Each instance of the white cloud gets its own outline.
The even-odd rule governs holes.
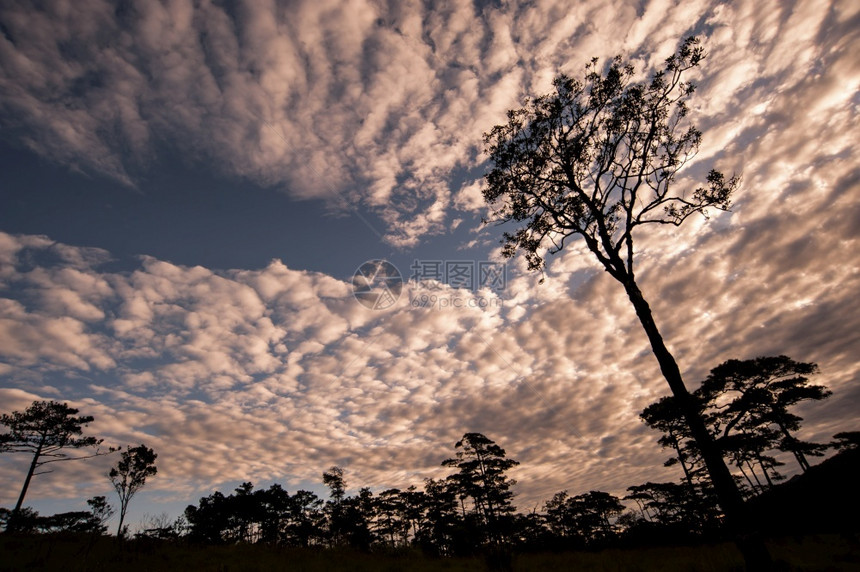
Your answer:
[[[6,94],[0,112],[21,134],[17,142],[72,168],[98,172],[130,184],[156,160],[155,140],[170,140],[185,157],[210,163],[226,172],[285,189],[298,197],[319,197],[342,206],[365,205],[382,217],[388,242],[411,248],[425,235],[444,232],[452,210],[476,205],[453,199],[448,177],[455,168],[476,166],[481,135],[527,95],[547,90],[552,77],[559,69],[578,74],[590,56],[607,57],[621,51],[645,53],[656,65],[702,17],[718,27],[715,35],[728,43],[730,58],[716,63],[707,73],[730,80],[714,111],[728,110],[735,83],[749,81],[752,61],[780,73],[793,62],[795,72],[816,56],[809,43],[826,10],[794,11],[785,23],[772,21],[775,11],[697,2],[651,2],[640,15],[631,3],[545,3],[477,8],[471,2],[453,3],[445,8],[409,3],[386,6],[359,0],[349,3],[303,2],[286,7],[263,1],[231,11],[207,2],[194,6],[187,1],[129,7],[117,12],[111,2],[87,0],[71,11],[57,7],[41,10],[7,6],[3,12],[7,32],[0,42],[0,84]],[[782,63],[750,56],[763,42],[792,38],[790,46],[768,51]],[[784,33],[762,38],[739,25],[748,21],[766,30],[782,25]],[[740,31],[726,40],[725,29]]]

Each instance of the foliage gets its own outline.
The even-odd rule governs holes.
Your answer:
[[[449,477],[462,498],[471,498],[474,513],[487,523],[494,525],[505,515],[513,512],[514,508],[511,503],[514,494],[510,489],[516,482],[506,476],[506,471],[520,463],[506,458],[506,452],[502,448],[480,433],[467,433],[455,445],[456,457],[443,461],[442,466],[456,467],[459,471]]]
[[[188,537],[191,541],[217,544],[261,541],[289,546],[309,547],[322,544],[326,534],[326,521],[322,511],[323,501],[311,492],[301,490],[290,496],[279,484],[272,485],[269,489],[254,491],[252,483],[243,483],[232,495],[226,496],[219,492],[200,499],[198,506],[189,505],[184,512],[188,525]]]
[[[784,355],[741,360],[728,360],[713,369],[698,391],[704,403],[710,423],[723,439],[728,439],[733,431],[747,438],[746,450],[762,450],[773,449],[792,453],[803,471],[809,468],[808,456],[821,456],[828,445],[802,441],[794,433],[799,430],[802,418],[788,410],[802,401],[827,399],[832,393],[823,386],[809,384],[808,376],[818,373],[818,366],[813,363],[798,362]]]
[[[332,501],[336,504],[341,503],[345,495],[346,485],[343,474],[343,470],[337,466],[333,466],[327,471],[323,473],[323,483],[329,488]]]
[[[647,407],[640,414],[640,418],[649,426],[664,433],[657,441],[662,447],[674,449],[676,456],[664,462],[664,466],[680,465],[687,483],[692,486],[704,477],[704,467],[694,440],[687,424],[673,397],[665,396]]]
[[[102,443],[102,439],[83,435],[83,428],[95,419],[91,416],[76,416],[79,411],[65,404],[52,401],[35,401],[24,411],[0,415],[0,425],[8,427],[8,432],[0,434],[0,452],[26,453],[33,456],[14,511],[20,510],[33,476],[52,472],[48,469],[38,472],[39,468],[51,463],[89,458],[113,452],[112,447],[107,453],[97,450],[92,455],[70,456],[66,450],[95,447]]]
[[[696,155],[702,135],[687,119],[687,101],[696,87],[682,77],[699,64],[705,55],[697,39],[688,37],[676,54],[667,59],[665,69],[655,73],[649,83],[633,82],[634,70],[617,56],[601,74],[595,58],[587,67],[584,82],[561,74],[552,82],[556,92],[530,100],[523,109],[508,111],[508,123],[495,126],[484,138],[492,168],[487,175],[483,194],[488,203],[503,202],[495,214],[496,220],[526,222],[516,233],[504,233],[505,255],[512,256],[518,248],[524,251],[531,269],[544,267],[543,250],[555,253],[562,249],[566,239],[578,235],[611,275],[623,283],[633,274],[633,232],[638,227],[654,224],[679,225],[693,213],[706,213],[707,207],[726,209],[738,181],[714,170],[707,175],[708,184],[687,193],[674,191],[673,184],[680,170]]]
[[[38,530],[37,522],[40,517],[36,511],[28,507],[24,507],[16,510],[10,510],[6,508],[0,508],[0,529],[10,532],[23,533],[32,533]]]
[[[458,510],[458,494],[451,480],[425,480],[423,494],[420,499],[420,510],[417,529],[415,533],[415,542],[427,552],[441,556],[454,554],[457,550],[458,541],[462,538],[462,517]]]
[[[41,516],[35,511],[29,508],[23,508],[16,512],[0,507],[0,529],[9,531],[9,524],[14,521],[14,532],[19,534],[26,533],[52,534],[57,533],[85,533],[95,535],[103,535],[108,530],[104,523],[112,515],[112,509],[105,501],[104,496],[90,498],[87,503],[90,507],[91,511],[72,511],[46,516]]]
[[[802,418],[789,410],[804,400],[823,400],[832,393],[823,386],[809,384],[808,376],[818,372],[817,364],[797,362],[785,356],[775,356],[741,360],[729,360],[715,367],[693,395],[698,408],[722,453],[740,473],[740,478],[749,494],[755,495],[773,487],[774,483],[785,478],[777,469],[784,464],[774,456],[780,452],[791,452],[804,472],[810,467],[806,456],[821,456],[828,446],[800,440],[796,435],[801,426]],[[643,410],[640,416],[649,426],[664,433],[658,441],[662,446],[673,448],[676,453],[675,461],[665,465],[680,464],[689,485],[702,484],[703,464],[695,442],[691,437],[674,397],[663,397]]]
[[[624,499],[634,501],[638,507],[642,520],[659,525],[677,535],[704,534],[708,531],[717,527],[720,515],[713,497],[713,493],[701,485],[691,485],[687,483],[656,483],[648,482],[641,485],[628,487],[629,494]]]
[[[568,496],[567,491],[561,491],[545,504],[545,519],[548,527],[557,537],[574,541],[572,545],[584,545],[598,543],[614,537],[616,532],[614,521],[624,510],[624,506],[616,496],[600,491],[592,491],[571,497]]]
[[[847,432],[841,432],[834,435],[834,441],[831,442],[830,446],[840,451],[853,450],[860,449],[860,431],[851,431]]]
[[[119,496],[120,502],[120,517],[117,532],[118,536],[124,536],[123,525],[130,499],[146,484],[147,479],[158,473],[154,462],[158,455],[151,449],[142,444],[135,447],[130,447],[121,453],[121,458],[108,474],[110,480]]]
[[[106,523],[115,512],[113,508],[107,501],[105,496],[95,496],[87,500],[93,519],[98,522],[98,525],[100,534],[104,534],[107,530]]]

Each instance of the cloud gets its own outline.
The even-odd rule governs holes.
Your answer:
[[[520,502],[532,505],[565,488],[576,491],[598,488],[620,492],[632,483],[676,477],[654,460],[665,456],[636,416],[645,406],[667,392],[647,342],[619,285],[593,267],[575,245],[554,263],[543,286],[516,271],[496,303],[477,304],[482,294],[430,283],[411,283],[396,306],[382,313],[368,310],[352,299],[348,284],[321,274],[289,269],[276,260],[264,269],[217,272],[143,257],[137,269],[120,274],[61,261],[33,268],[30,262],[58,246],[48,240],[0,234],[6,254],[3,308],[8,323],[18,328],[1,347],[3,360],[15,369],[4,374],[5,392],[24,397],[68,399],[97,419],[91,430],[115,444],[145,442],[159,451],[160,472],[151,489],[178,500],[234,481],[283,482],[294,487],[315,483],[321,470],[335,463],[346,466],[354,484],[403,487],[440,474],[439,462],[451,454],[451,446],[465,431],[480,431],[499,441],[522,464],[518,470]],[[801,236],[820,223],[813,218],[761,219],[678,237],[690,247],[669,257],[645,256],[640,279],[665,334],[692,385],[723,359],[778,352],[818,362],[836,395],[826,407],[811,408],[805,430],[820,436],[857,420],[847,403],[856,380],[857,317],[845,314],[842,304],[856,279],[856,268],[831,262],[847,255],[842,235],[855,227],[856,217],[832,214],[834,235],[822,235],[797,262],[798,272],[784,274],[790,263],[782,249],[796,242],[786,228]],[[42,479],[33,490],[35,497],[98,493],[101,465],[74,467],[75,484],[56,489],[52,479]],[[87,321],[66,316],[69,308],[27,293],[34,287],[72,292],[100,311]],[[409,303],[429,290],[438,302],[422,309]],[[82,260],[73,247],[61,245],[67,260]],[[829,418],[828,411],[841,411],[841,424]],[[17,464],[3,469],[13,478]]]
[[[859,176],[856,166],[858,32],[854,5],[839,1],[809,12],[800,5],[765,11],[753,3],[656,3],[607,7],[545,3],[476,9],[470,1],[427,13],[418,5],[303,3],[290,9],[263,3],[230,11],[204,2],[194,11],[183,1],[122,12],[92,0],[64,13],[61,5],[25,14],[13,6],[2,8],[0,115],[11,138],[54,160],[131,184],[156,156],[157,141],[171,140],[182,155],[300,196],[363,205],[382,216],[390,243],[406,246],[449,227],[454,212],[466,220],[481,209],[478,183],[451,179],[454,169],[478,167],[480,136],[525,94],[546,89],[557,68],[576,73],[590,56],[626,51],[643,63],[658,63],[691,28],[705,32],[708,56],[695,101],[705,141],[690,176],[710,165],[744,174],[733,211],[675,229],[655,229],[639,237],[638,280],[691,387],[722,360],[780,353],[820,363],[820,378],[835,394],[827,403],[804,408],[804,431],[820,440],[857,423],[858,283]],[[442,285],[430,309],[409,304],[433,285],[409,285],[397,307],[376,313],[354,302],[348,282],[273,262],[263,269],[215,271],[143,257],[131,272],[106,271],[107,252],[54,243],[49,237],[0,235],[0,375],[10,411],[37,397],[68,399],[98,418],[92,429],[114,443],[145,442],[159,451],[160,471],[152,489],[182,497],[238,480],[277,480],[293,486],[314,481],[331,464],[343,464],[355,485],[404,486],[439,474],[439,465],[465,431],[483,431],[523,464],[517,470],[520,506],[531,506],[561,489],[622,491],[628,485],[679,476],[656,462],[665,456],[636,414],[668,390],[624,292],[575,241],[552,259],[543,286],[513,260],[507,288],[499,294],[458,291]],[[75,495],[78,485],[41,477],[34,482],[33,496]],[[104,470],[81,463],[74,481],[98,490]],[[2,464],[8,483],[19,473]],[[473,304],[482,294],[499,304]]]
[[[825,111],[857,89],[848,40],[852,36],[850,7],[834,2],[830,11],[786,4],[784,10],[764,10],[752,3],[652,2],[647,5],[547,2],[477,6],[471,2],[451,2],[444,7],[413,2],[389,4],[359,0],[350,3],[300,2],[285,6],[266,1],[231,9],[216,3],[179,0],[168,4],[124,5],[98,0],[87,0],[71,6],[61,3],[37,8],[11,4],[2,9],[0,118],[10,139],[70,168],[100,174],[132,186],[154,166],[167,140],[174,154],[303,198],[321,198],[336,208],[370,208],[385,222],[385,238],[394,246],[413,247],[425,236],[442,233],[460,209],[479,206],[449,182],[453,171],[480,166],[481,133],[503,120],[505,111],[520,104],[524,96],[545,92],[558,70],[579,75],[588,58],[625,52],[651,66],[659,64],[685,34],[704,31],[712,57],[704,71],[721,90],[708,96],[704,111],[726,125],[709,139],[721,150],[739,133],[725,117],[759,104],[750,94],[773,93],[774,81],[795,81],[820,62],[819,48],[828,46],[842,56],[820,98]]]

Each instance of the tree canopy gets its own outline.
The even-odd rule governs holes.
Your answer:
[[[138,446],[129,448],[121,453],[121,457],[115,466],[109,471],[108,476],[120,498],[120,515],[117,532],[117,536],[124,536],[123,525],[130,499],[146,484],[147,479],[158,473],[154,462],[158,455],[151,449],[141,444]]]
[[[724,440],[739,434],[747,436],[756,435],[767,444],[773,443],[778,450],[789,452],[795,457],[802,470],[806,471],[810,467],[807,456],[821,456],[828,445],[802,441],[795,434],[803,418],[788,410],[803,401],[820,401],[830,396],[831,392],[822,386],[809,383],[809,376],[818,373],[818,364],[796,361],[784,355],[759,357],[747,360],[729,360],[712,369],[709,376],[702,384],[698,392],[707,409],[710,422]]]
[[[481,433],[467,433],[455,445],[456,457],[443,461],[443,466],[455,467],[459,471],[448,478],[453,481],[463,497],[471,498],[474,513],[496,533],[504,526],[505,516],[515,511],[512,503],[513,493],[510,489],[516,482],[508,477],[506,472],[520,463],[514,460],[506,458],[506,451]]]
[[[33,476],[50,472],[48,469],[38,472],[39,468],[51,463],[84,459],[106,453],[98,451],[88,455],[71,456],[66,450],[96,447],[104,440],[91,436],[83,436],[83,429],[95,419],[91,416],[77,416],[79,410],[71,407],[67,404],[53,401],[35,401],[23,412],[15,411],[10,414],[0,415],[0,425],[8,427],[8,432],[0,434],[0,452],[26,453],[33,456],[14,511],[20,511]]]
[[[776,457],[782,452],[793,454],[804,473],[809,467],[808,456],[822,456],[829,445],[804,441],[797,437],[803,419],[791,409],[803,402],[823,400],[832,394],[825,386],[809,384],[809,376],[818,373],[817,364],[801,362],[782,355],[758,357],[746,360],[730,359],[713,368],[692,397],[722,453],[740,473],[740,478],[747,484],[746,495],[759,494],[784,477],[777,469],[785,464]],[[666,465],[680,464],[690,485],[698,484],[703,468],[701,455],[684,422],[683,414],[674,397],[666,396],[645,408],[639,416],[650,426],[664,433],[657,442],[675,450],[676,457]]]
[[[711,169],[706,185],[680,192],[673,185],[679,173],[697,153],[702,135],[688,120],[687,101],[696,87],[684,79],[684,74],[701,63],[705,53],[696,38],[688,38],[648,83],[634,82],[634,68],[617,56],[602,74],[596,58],[587,66],[584,82],[562,74],[553,81],[555,92],[532,99],[522,109],[509,111],[507,123],[495,126],[484,138],[493,167],[486,176],[485,198],[490,204],[502,203],[494,215],[500,221],[526,222],[516,233],[504,233],[505,254],[511,257],[518,248],[524,251],[532,270],[544,266],[544,252],[560,252],[568,238],[579,235],[610,275],[623,282],[632,279],[634,271],[633,233],[637,227],[655,224],[681,225],[693,213],[706,214],[708,208],[727,209],[738,180]]]

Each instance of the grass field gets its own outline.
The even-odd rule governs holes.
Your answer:
[[[675,571],[722,571],[743,569],[740,555],[731,543],[690,547],[662,547],[606,550],[598,552],[523,554],[508,556],[436,559],[424,557],[420,552],[407,550],[392,554],[371,554],[338,550],[321,550],[283,549],[252,545],[216,546],[191,546],[150,541],[131,541],[120,545],[115,539],[57,535],[18,537],[0,535],[0,570],[119,571],[123,572],[187,570],[220,572],[239,571],[327,571],[373,572],[514,570],[519,571]],[[783,570],[812,571],[835,570],[860,570],[860,543],[857,538],[834,535],[813,535],[797,539],[787,538],[770,541],[768,546]]]

